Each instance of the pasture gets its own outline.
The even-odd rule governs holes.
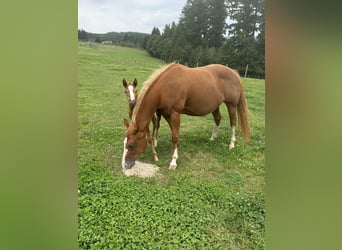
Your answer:
[[[123,118],[128,118],[128,104],[122,84],[123,77],[128,81],[138,78],[138,90],[152,72],[164,64],[161,60],[150,57],[144,50],[96,44],[89,48],[86,43],[79,43],[78,77],[78,170],[79,174],[78,209],[78,243],[80,249],[263,249],[265,232],[265,202],[264,198],[265,176],[265,149],[264,80],[249,79],[241,78],[250,112],[249,120],[251,133],[251,140],[248,144],[244,143],[238,131],[236,145],[233,150],[229,150],[230,130],[228,115],[225,105],[221,105],[222,120],[217,139],[213,141],[209,140],[214,124],[212,114],[202,117],[181,116],[180,141],[178,167],[172,172],[168,168],[172,153],[171,132],[168,125],[162,117],[157,150],[160,161],[156,163],[160,168],[159,175],[151,178],[126,177],[121,170],[121,161],[125,129]],[[155,163],[149,146],[138,160],[147,163]]]

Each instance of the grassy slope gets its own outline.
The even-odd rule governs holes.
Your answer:
[[[214,142],[209,141],[214,122],[211,115],[200,117],[181,116],[180,144],[178,166],[176,171],[169,171],[168,166],[171,156],[171,133],[166,122],[162,119],[157,150],[160,159],[161,175],[153,179],[126,178],[121,171],[122,142],[125,129],[121,119],[128,118],[128,107],[122,84],[122,78],[129,80],[138,79],[140,89],[142,84],[154,70],[164,63],[151,57],[143,50],[109,46],[97,45],[90,47],[80,43],[79,50],[79,100],[79,222],[79,245],[81,249],[95,248],[124,249],[122,248],[153,249],[238,249],[264,248],[264,148],[264,80],[242,79],[250,111],[250,123],[252,135],[250,144],[244,144],[239,136],[235,150],[228,151],[230,131],[227,112],[225,105],[221,106],[222,121],[218,137]],[[149,147],[140,157],[141,161],[153,163],[153,158]]]

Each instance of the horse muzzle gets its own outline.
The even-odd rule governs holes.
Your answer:
[[[135,160],[133,159],[126,159],[122,167],[125,169],[129,169],[133,167],[135,164]]]

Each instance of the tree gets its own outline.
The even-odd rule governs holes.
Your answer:
[[[183,25],[186,38],[186,41],[194,48],[195,48],[201,45],[203,46],[207,46],[206,40],[207,40],[208,23],[209,15],[208,8],[206,0],[188,0],[182,11],[180,22]]]
[[[149,53],[153,56],[161,58],[167,62],[174,61],[191,66],[200,66],[212,63],[216,63],[227,64],[243,73],[247,64],[249,65],[249,75],[263,77],[264,75],[264,47],[265,43],[264,36],[264,0],[188,0],[183,8],[179,22],[176,26],[174,22],[170,25],[165,25],[162,35],[158,28],[154,28],[146,43],[146,47]],[[234,22],[229,25],[225,24],[228,16]],[[223,36],[228,29],[229,35],[228,39]]]
[[[78,39],[81,40],[87,41],[88,39],[88,35],[86,31],[84,30],[78,30]]]
[[[184,64],[188,61],[189,54],[192,49],[191,45],[186,41],[186,37],[184,25],[180,23],[176,26],[172,42],[173,46],[172,53],[172,60]]]
[[[225,0],[207,0],[208,8],[208,33],[207,37],[208,41],[208,47],[212,47],[217,48],[221,47],[224,40],[223,35],[226,31],[227,27],[226,20],[228,13],[227,14],[227,9],[225,4]]]
[[[246,65],[249,64],[249,71],[252,75],[263,76],[264,74],[264,39],[262,39],[264,32],[264,0],[228,0],[227,3],[229,16],[234,22],[228,26],[229,32],[229,38],[224,46],[225,56],[224,62],[240,71],[240,73],[244,72]]]
[[[259,74],[264,75],[265,73],[265,69],[264,71],[265,65],[265,23],[263,18],[260,23],[259,30],[259,34],[257,35],[256,42],[256,49],[258,56],[258,63],[257,74]],[[262,8],[260,12],[262,17],[264,17],[264,8]]]
[[[151,35],[147,41],[146,46],[147,51],[153,56],[155,57],[159,57],[160,55],[159,50],[160,50],[158,46],[161,39],[161,34],[158,28],[156,27],[154,27],[152,31]]]
[[[199,46],[192,50],[192,51],[188,60],[188,64],[191,66],[193,66],[202,65],[203,63],[204,48],[200,45]]]
[[[166,61],[166,62],[170,62],[173,61],[172,51],[174,40],[174,35],[176,28],[176,26],[174,22],[173,21],[172,25],[165,25],[164,31],[161,37],[159,44],[160,58]]]
[[[179,25],[183,30],[186,44],[191,46],[192,50],[187,56],[187,62],[191,65],[205,65],[209,61],[213,61],[219,64],[219,61],[215,61],[216,57],[215,56],[216,52],[222,45],[224,40],[223,33],[225,33],[227,27],[226,24],[227,12],[225,4],[225,0],[188,0],[182,11],[182,14],[180,20]],[[206,52],[212,53],[208,56]]]

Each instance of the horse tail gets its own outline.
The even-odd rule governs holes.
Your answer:
[[[241,82],[241,80],[239,77],[241,86],[240,98],[237,107],[239,123],[242,131],[243,139],[246,141],[244,142],[248,142],[250,138],[250,133],[248,121],[248,111],[246,99],[244,93]]]

